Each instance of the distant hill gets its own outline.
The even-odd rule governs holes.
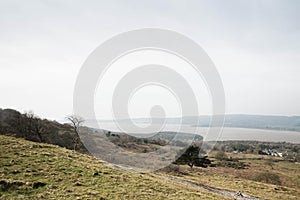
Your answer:
[[[273,129],[280,130],[285,130],[300,131],[300,117],[298,116],[273,116],[253,115],[227,115],[225,119],[225,126],[230,127],[251,128]]]
[[[279,116],[257,115],[253,115],[235,114],[233,115],[225,115],[225,121],[224,126],[226,127],[249,128],[266,129],[281,130],[300,131],[300,116]],[[210,125],[211,116],[187,116],[182,118],[178,117],[172,118],[156,118],[152,119],[148,118],[135,118],[131,120],[136,123],[149,123],[160,124],[164,123],[169,124],[182,124],[195,126],[206,127]],[[119,120],[120,123],[129,123],[130,119],[125,119],[123,120]],[[103,123],[108,122],[113,122],[108,120],[102,120]]]

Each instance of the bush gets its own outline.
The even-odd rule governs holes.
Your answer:
[[[175,162],[172,163],[175,164],[180,165],[184,165],[186,164],[192,168],[194,166],[203,167],[205,168],[211,165],[211,160],[209,160],[207,156],[199,156],[201,151],[201,149],[199,146],[195,145],[192,145],[190,146],[184,150],[184,153],[180,152],[179,151],[179,155]]]
[[[274,160],[270,159],[267,159],[265,162],[265,164],[269,166],[273,169],[274,164]]]
[[[161,171],[168,173],[176,174],[180,174],[187,175],[188,173],[182,169],[181,170],[180,166],[172,164],[170,164],[170,165],[166,167],[161,169]]]
[[[224,161],[219,161],[216,165],[216,166],[223,167],[238,169],[246,169],[248,165],[246,163],[237,161],[228,161],[222,160]]]
[[[219,160],[227,160],[228,158],[226,154],[224,154],[226,153],[222,151],[218,151],[215,156],[216,159]]]
[[[280,185],[281,185],[281,181],[279,176],[277,174],[270,172],[263,172],[259,173],[254,176],[254,180],[257,181],[271,184]]]

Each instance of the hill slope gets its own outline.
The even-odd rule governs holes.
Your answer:
[[[87,155],[74,152],[57,146],[32,142],[12,137],[0,135],[0,149],[1,155],[0,160],[0,199],[38,199],[42,198],[53,199],[126,199],[224,199],[224,197],[187,186],[181,184],[177,184],[170,181],[147,174],[139,174],[114,168],[107,164]]]
[[[15,110],[11,109],[0,109],[0,134],[6,135],[23,138],[30,141],[39,142],[58,145],[62,147],[65,147],[69,149],[73,149],[73,144],[74,132],[72,127],[68,124],[61,124],[57,122],[46,119],[42,119],[32,113],[21,113]],[[76,150],[83,153],[87,153],[87,151],[81,143]]]

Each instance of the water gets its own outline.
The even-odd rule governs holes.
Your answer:
[[[222,131],[217,140],[221,141],[232,140],[251,140],[260,141],[275,142],[279,142],[300,143],[300,132],[275,130],[260,129],[240,128],[224,127]],[[200,127],[195,131],[195,127],[187,125],[181,125],[181,131],[187,133],[195,133],[203,136],[207,140],[211,140],[207,138],[208,128]],[[90,127],[99,128],[113,131],[120,132],[120,130],[115,124],[111,123],[102,123],[97,126],[89,124]],[[180,129],[180,125],[166,125],[162,131],[176,131]],[[129,125],[123,124],[124,128]],[[159,127],[159,125],[156,126]]]

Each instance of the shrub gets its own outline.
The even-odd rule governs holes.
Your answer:
[[[202,156],[200,157],[201,148],[199,146],[195,145],[192,145],[185,149],[184,153],[181,152],[180,151],[179,156],[174,163],[175,164],[180,165],[184,165],[186,164],[192,168],[194,166],[203,167],[207,167],[211,164],[211,160],[209,160],[207,156]]]
[[[216,159],[219,160],[227,160],[228,158],[226,154],[224,154],[226,153],[222,151],[218,151],[215,156]]]
[[[274,163],[275,162],[271,159],[267,159],[265,162],[265,164],[269,166],[273,169]]]
[[[281,181],[279,176],[277,174],[270,172],[263,172],[259,173],[254,176],[254,180],[257,181],[271,184],[280,185],[281,185]]]
[[[182,169],[181,170],[180,166],[172,164],[170,164],[170,165],[166,167],[161,169],[161,171],[168,173],[176,174],[180,174],[187,175],[188,173]]]
[[[237,161],[233,161],[223,160],[224,161],[220,161],[215,165],[217,166],[230,168],[239,169],[246,169],[248,165],[246,163]]]

